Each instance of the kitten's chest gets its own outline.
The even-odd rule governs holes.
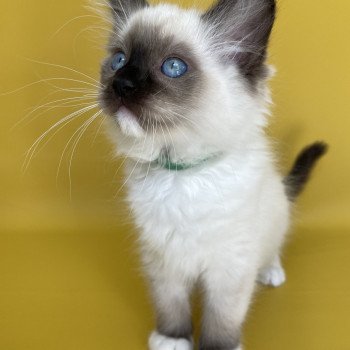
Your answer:
[[[213,204],[213,200],[217,195],[208,189],[209,181],[205,186],[202,182],[201,187],[198,183],[199,179],[184,176],[173,173],[164,173],[162,174],[150,174],[145,178],[139,180],[135,178],[129,185],[129,198],[130,204],[134,210],[137,217],[148,217],[156,222],[168,223],[173,222],[177,225],[189,220],[195,220],[195,218],[206,213]],[[216,197],[215,202],[219,202]]]
[[[233,220],[237,220],[240,215],[242,216],[245,209],[244,204],[252,191],[252,185],[248,185],[236,178],[234,173],[212,171],[195,172],[187,171],[179,173],[164,171],[149,172],[146,176],[136,176],[129,182],[129,201],[135,217],[137,225],[147,234],[153,235],[157,231],[158,239],[163,236],[167,237],[174,234],[195,237],[206,231],[217,231],[222,226],[229,225]]]

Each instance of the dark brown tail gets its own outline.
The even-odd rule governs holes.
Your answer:
[[[284,180],[286,186],[286,190],[288,197],[291,201],[295,201],[295,200],[302,191],[305,185],[309,179],[312,171],[318,160],[327,152],[328,146],[325,142],[316,142],[304,148],[298,156],[290,172]]]

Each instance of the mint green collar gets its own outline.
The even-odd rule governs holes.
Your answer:
[[[196,161],[188,163],[182,162],[172,162],[168,154],[164,154],[159,156],[159,158],[155,161],[157,165],[167,170],[172,171],[181,171],[190,169],[203,165],[209,161],[214,159],[218,157],[220,155],[218,154],[213,154],[204,158],[200,159],[197,159]]]

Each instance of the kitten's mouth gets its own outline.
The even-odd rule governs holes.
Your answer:
[[[131,111],[132,110],[128,108],[124,105],[121,105],[118,109],[116,113],[118,121],[120,119],[128,119],[137,121],[138,119],[138,118],[135,113]]]
[[[118,109],[116,113],[116,115],[117,121],[123,133],[128,136],[139,137],[144,136],[145,131],[144,130],[141,126],[139,122],[139,119],[136,114],[124,105],[121,105]]]

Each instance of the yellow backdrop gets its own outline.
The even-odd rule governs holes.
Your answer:
[[[139,269],[129,214],[122,201],[120,162],[111,160],[112,150],[101,133],[99,119],[89,127],[71,157],[75,142],[71,135],[93,114],[78,117],[55,134],[51,132],[36,149],[30,148],[34,141],[57,121],[94,100],[75,99],[83,94],[90,99],[95,81],[87,76],[98,79],[98,65],[103,55],[105,24],[93,13],[83,8],[83,0],[33,1],[2,1],[0,15],[1,70],[0,89],[0,156],[1,219],[0,224],[0,350],[73,350],[146,349],[147,334],[153,324],[152,310]],[[285,256],[288,282],[278,290],[262,289],[258,294],[246,325],[245,342],[247,350],[301,349],[310,350],[350,350],[349,320],[350,302],[349,270],[350,266],[350,169],[348,140],[350,128],[350,48],[348,44],[350,29],[350,5],[349,0],[325,1],[280,0],[278,18],[272,40],[270,60],[279,70],[272,84],[275,104],[270,133],[280,154],[282,171],[286,170],[301,147],[317,139],[326,140],[331,146],[329,154],[320,163],[307,190],[298,203],[295,225]],[[201,7],[209,6],[209,1],[201,1]]]

